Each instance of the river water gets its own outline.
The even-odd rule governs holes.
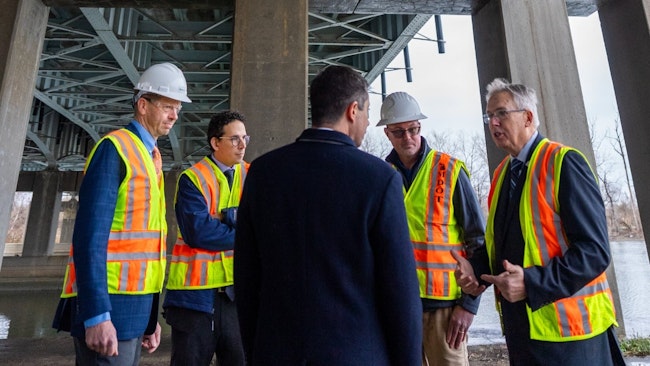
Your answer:
[[[644,241],[611,242],[613,256],[623,313],[623,319],[628,337],[650,337],[650,313],[645,306],[650,306],[650,291],[645,287],[650,279],[650,266]],[[52,318],[58,302],[59,290],[16,291],[0,291],[0,339],[15,338],[35,338],[56,336],[55,332],[51,327]],[[488,289],[483,296],[479,310],[470,329],[469,340],[470,345],[497,343],[503,343],[499,321],[494,305],[494,294],[492,289]]]

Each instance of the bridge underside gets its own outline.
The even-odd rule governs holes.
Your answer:
[[[34,100],[24,147],[21,171],[57,170],[62,171],[81,171],[91,147],[103,134],[127,124],[132,115],[130,93],[141,72],[153,63],[173,62],[185,72],[192,104],[185,105],[176,127],[168,137],[161,138],[159,145],[162,151],[165,170],[187,167],[207,153],[205,132],[210,116],[217,111],[230,108],[234,9],[236,2],[224,0],[185,1],[153,0],[110,1],[44,0],[50,9],[37,78],[34,88]],[[391,1],[373,0],[351,1],[313,0],[308,4],[308,76],[312,76],[327,65],[342,64],[354,67],[372,83],[434,14],[470,15],[489,1]],[[569,0],[566,4],[569,15],[588,15],[596,10],[595,1]]]
[[[326,65],[341,64],[355,68],[372,83],[433,15],[454,14],[472,16],[479,83],[482,87],[497,76],[528,84],[538,91],[542,134],[582,150],[595,166],[567,16],[587,16],[598,9],[633,178],[640,183],[649,179],[650,129],[646,116],[650,115],[650,69],[646,66],[650,55],[650,0],[465,0],[422,0],[400,1],[376,0],[314,0],[305,5],[304,0],[203,0],[187,1],[153,0],[111,1],[103,0],[0,0],[0,44],[8,45],[0,51],[0,172],[0,207],[10,207],[17,184],[34,193],[19,273],[36,274],[54,259],[54,240],[61,208],[61,191],[76,191],[86,157],[95,142],[107,132],[126,124],[132,116],[130,93],[141,72],[155,62],[174,62],[186,73],[191,104],[184,105],[179,121],[171,134],[159,142],[165,163],[167,203],[173,202],[175,184],[179,169],[206,155],[205,128],[212,113],[234,107],[248,115],[247,131],[257,139],[247,150],[248,159],[294,139],[304,127],[308,115],[307,82]],[[650,189],[636,191],[643,227],[650,226]],[[488,162],[492,170],[504,155],[487,138]],[[9,212],[0,209],[0,238],[7,234]],[[175,239],[174,210],[168,205],[169,241]]]

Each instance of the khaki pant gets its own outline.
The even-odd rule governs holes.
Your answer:
[[[429,312],[423,313],[423,366],[445,366],[450,365],[469,366],[467,346],[467,334],[459,349],[450,348],[446,341],[446,332],[449,324],[449,320],[453,311],[453,307],[442,308]]]

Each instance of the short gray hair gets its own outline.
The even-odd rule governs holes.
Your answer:
[[[536,129],[539,125],[539,121],[537,111],[537,105],[538,101],[535,90],[523,84],[514,84],[503,78],[496,78],[486,86],[486,102],[488,102],[493,95],[502,92],[506,92],[510,94],[518,108],[530,110],[533,114],[533,124]]]

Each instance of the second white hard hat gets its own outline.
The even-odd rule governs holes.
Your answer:
[[[396,92],[387,96],[382,104],[380,114],[381,118],[376,126],[381,126],[398,123],[419,120],[428,118],[421,111],[417,101],[412,96],[405,92]]]
[[[134,89],[139,91],[138,96],[147,93],[151,93],[163,96],[186,103],[192,103],[187,94],[187,85],[186,80],[181,70],[171,63],[162,63],[158,64],[154,64],[144,71]]]

